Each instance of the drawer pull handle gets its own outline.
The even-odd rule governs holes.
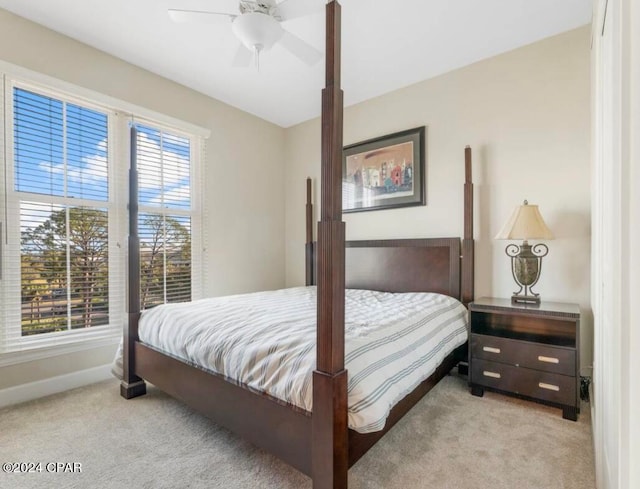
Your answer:
[[[495,378],[499,379],[501,378],[501,374],[496,372],[487,371],[483,371],[483,375],[487,377]]]
[[[501,352],[500,348],[491,347],[487,346],[483,346],[483,351],[493,353],[499,354]]]
[[[543,382],[539,383],[539,387],[545,389],[549,390],[556,391],[556,392],[560,390],[560,387],[552,384],[542,383]]]
[[[557,364],[559,363],[559,359],[558,358],[542,356],[538,356],[538,360],[542,362]]]

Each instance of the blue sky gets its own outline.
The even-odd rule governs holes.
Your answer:
[[[108,125],[107,114],[54,99],[19,88],[14,88],[14,107],[15,189],[21,192],[87,199],[102,202],[108,202],[108,164],[114,164],[107,161]],[[189,139],[165,134],[152,128],[138,125],[138,153],[140,204],[179,209],[190,209],[189,177]],[[162,157],[165,170],[161,181],[157,164]],[[65,142],[62,128],[65,121],[67,129]],[[67,188],[65,192],[65,169]]]

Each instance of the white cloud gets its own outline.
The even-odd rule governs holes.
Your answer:
[[[169,204],[185,204],[189,202],[190,196],[190,186],[187,184],[175,188],[169,191],[164,193],[164,202]],[[160,196],[157,196],[149,201],[149,205],[161,205],[162,203]]]
[[[68,180],[71,182],[96,185],[104,185],[107,179],[108,174],[106,153],[107,145],[107,140],[103,138],[96,146],[96,154],[82,157],[82,167],[68,167],[67,172]],[[54,164],[50,162],[40,162],[39,169],[53,174],[64,175],[64,163]]]
[[[62,206],[47,204],[22,201],[20,204],[20,225],[23,232],[34,229],[45,222],[50,218],[52,213],[62,210]]]
[[[151,139],[145,133],[140,133],[138,142],[139,154],[138,162],[139,186],[140,190],[159,190],[180,186],[168,192],[177,192],[175,196],[181,196],[184,191],[179,189],[184,187],[188,188],[190,169],[190,162],[188,157],[172,151],[162,150],[157,142]],[[107,148],[107,140],[103,139],[96,146],[95,154],[82,157],[82,167],[67,167],[68,181],[85,184],[102,185],[106,182],[108,173],[106,152]],[[41,162],[38,168],[51,174],[64,175],[64,164],[54,164],[50,162]],[[161,177],[156,164],[162,159],[165,169]]]
[[[107,179],[107,158],[104,156],[93,155],[82,159],[84,165],[80,168],[76,167],[68,167],[67,172],[68,180],[71,182],[96,185],[104,185]],[[53,164],[49,162],[43,162],[39,164],[39,168],[52,174],[64,175],[64,164]]]
[[[166,150],[162,151],[158,143],[150,138],[144,133],[139,133],[138,147],[141,154],[138,159],[139,185],[140,189],[155,189],[159,190],[162,188],[160,175],[157,168],[157,163],[162,157],[165,167],[165,171],[162,178],[164,188],[170,188],[180,184],[184,185],[189,180],[190,164],[189,158],[177,153]]]
[[[105,138],[99,142],[97,146],[98,151],[101,151],[106,153],[108,148],[107,147],[107,139]]]

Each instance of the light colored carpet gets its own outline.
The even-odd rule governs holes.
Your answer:
[[[266,453],[254,447],[152,387],[147,395],[130,401],[120,398],[117,381],[108,381],[13,407],[0,410],[0,462],[43,462],[43,473],[0,474],[0,488],[209,488],[233,489],[246,488],[299,489],[311,487],[310,479]],[[452,375],[444,379],[372,449],[349,472],[350,489],[474,488],[591,489],[595,487],[589,405],[584,405],[578,423],[562,419],[560,410],[490,393],[479,399],[468,394],[465,378]],[[80,462],[83,473],[46,473],[46,462]]]

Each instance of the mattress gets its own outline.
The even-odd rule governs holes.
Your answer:
[[[186,303],[166,304],[143,312],[139,324],[139,337],[141,342],[187,362],[217,373],[306,410],[312,411],[312,374],[316,364],[316,287],[297,287],[279,290],[205,299]],[[381,430],[392,407],[435,371],[444,358],[467,340],[467,310],[458,300],[443,295],[428,293],[385,293],[366,290],[347,289],[345,293],[345,365],[348,372],[348,426],[362,434]]]

